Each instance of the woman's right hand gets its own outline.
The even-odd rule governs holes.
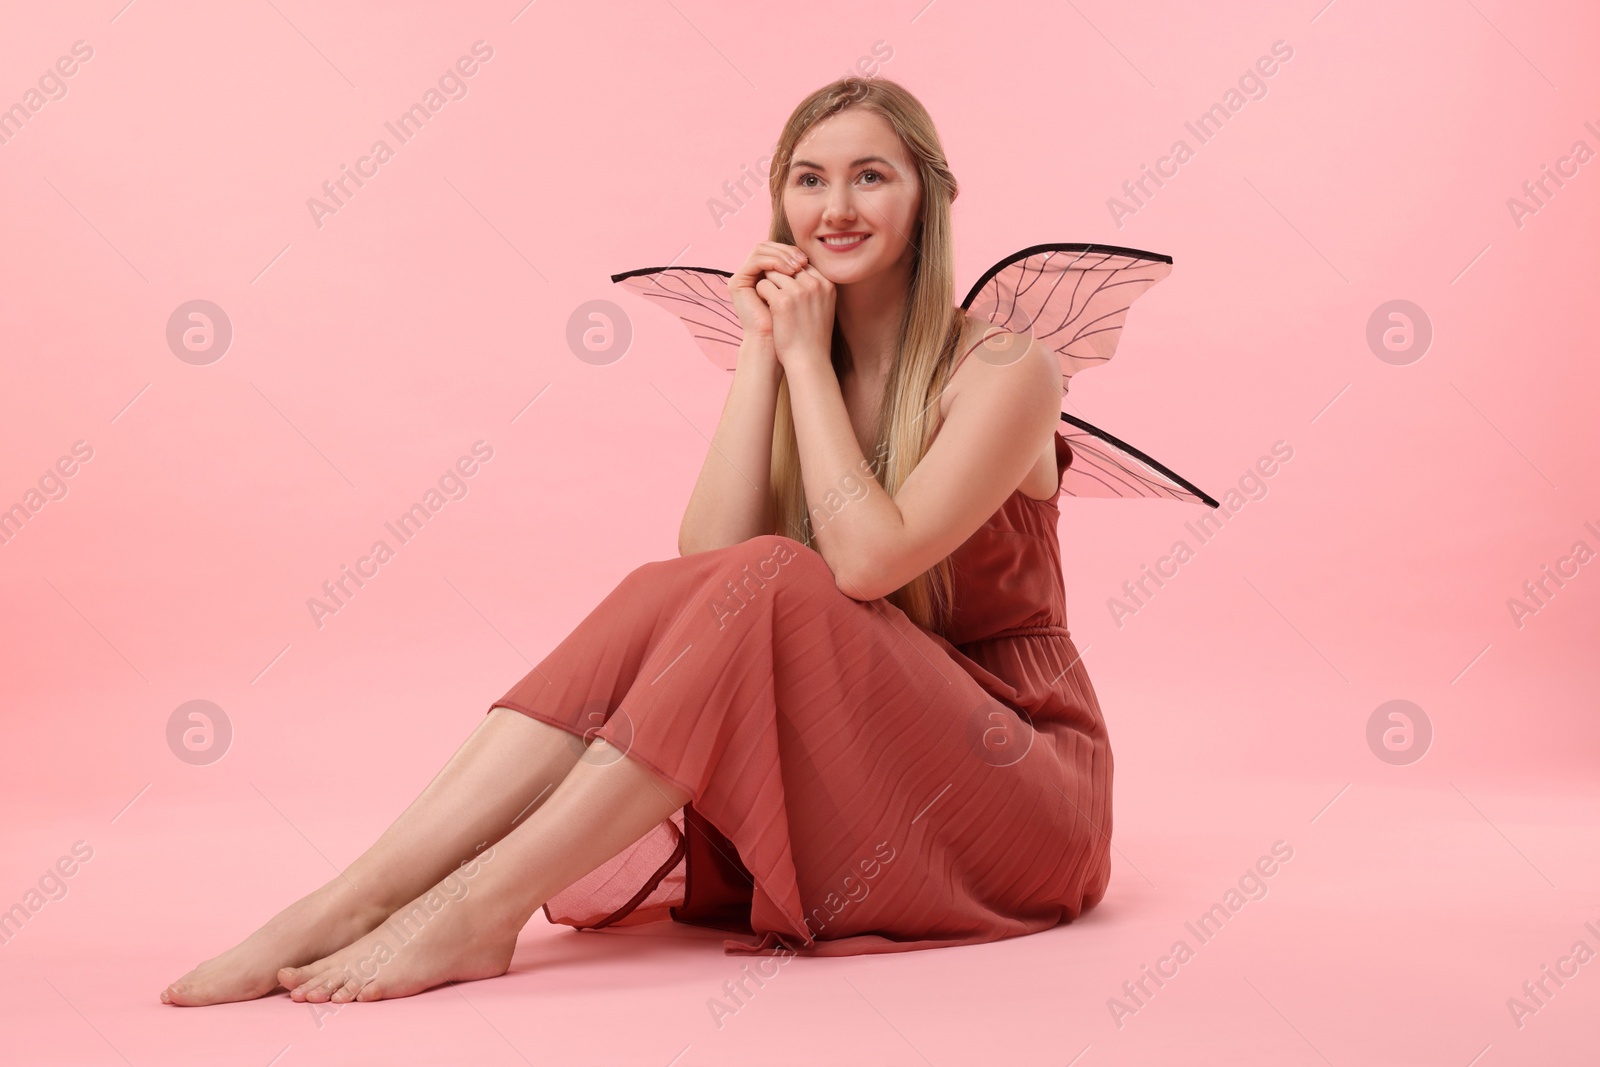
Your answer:
[[[741,321],[745,338],[770,343],[773,335],[773,324],[770,310],[764,299],[756,292],[754,286],[768,271],[777,271],[791,277],[803,269],[807,261],[804,253],[794,246],[772,241],[763,241],[756,245],[743,267],[730,278],[727,283],[731,299]]]

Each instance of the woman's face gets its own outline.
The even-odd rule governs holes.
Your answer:
[[[809,263],[836,285],[860,281],[895,266],[910,253],[921,201],[920,183],[911,158],[891,126],[882,116],[861,108],[849,108],[815,124],[797,143],[786,179],[782,203],[797,247],[806,253]],[[823,238],[827,235],[865,235],[851,244],[833,248]]]

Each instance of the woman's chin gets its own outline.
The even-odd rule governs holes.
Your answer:
[[[878,273],[880,269],[874,264],[868,263],[818,265],[817,269],[828,281],[836,286],[846,285],[863,281],[872,277]]]

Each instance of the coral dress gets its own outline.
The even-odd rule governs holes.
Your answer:
[[[693,800],[618,855],[544,904],[549,920],[585,929],[671,919],[747,936],[723,941],[725,953],[848,955],[981,943],[1044,930],[1074,918],[1103,898],[1110,872],[1112,757],[1099,704],[1066,626],[1058,536],[1058,491],[1046,501],[1016,491],[953,555],[954,616],[943,637],[918,626],[886,599],[859,602],[840,592],[822,555],[793,539],[768,534],[722,549],[644,564],[632,572],[533,670],[494,704],[617,747],[689,793]],[[1057,432],[1058,474],[1070,464],[1073,452]]]

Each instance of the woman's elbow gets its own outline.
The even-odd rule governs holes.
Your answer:
[[[879,599],[893,590],[883,587],[883,576],[876,567],[859,565],[851,566],[832,566],[836,586],[841,592],[855,600],[865,602]]]

